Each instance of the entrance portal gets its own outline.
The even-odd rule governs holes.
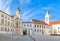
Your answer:
[[[23,35],[27,35],[27,29],[23,29]]]

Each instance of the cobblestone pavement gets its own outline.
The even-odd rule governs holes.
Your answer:
[[[0,41],[56,41],[60,41],[60,36],[55,36],[43,35],[30,35],[33,37],[31,37],[28,35],[0,35]],[[33,39],[32,40],[32,38],[33,38]],[[34,39],[35,39],[36,40],[34,40]]]
[[[60,36],[56,36],[44,35],[33,35],[35,36],[31,35],[34,39],[35,38],[36,41],[60,41]]]
[[[0,35],[0,41],[34,41],[27,35]]]

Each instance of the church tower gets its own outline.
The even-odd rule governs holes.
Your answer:
[[[15,24],[16,32],[14,33],[18,34],[22,34],[22,21],[21,17],[20,10],[21,9],[17,8],[16,13],[14,17],[15,21]]]
[[[45,17],[45,21],[48,25],[51,21],[51,16],[49,11],[47,11]]]
[[[16,14],[16,19],[21,19],[20,13],[20,9],[18,8],[17,7]]]

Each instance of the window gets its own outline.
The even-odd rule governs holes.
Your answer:
[[[36,28],[35,31],[36,33]]]
[[[2,17],[5,17],[3,15],[2,13]]]
[[[24,26],[25,27],[26,27],[25,23]]]
[[[60,31],[57,32],[60,33]]]
[[[5,28],[5,31],[7,31],[7,28]]]
[[[14,29],[13,30],[14,32]]]
[[[17,15],[16,19],[19,19]]]
[[[3,27],[1,27],[1,31],[3,31]]]
[[[9,32],[9,27],[8,30]]]
[[[15,24],[18,25],[18,23]]]
[[[41,24],[40,27],[41,29]]]
[[[13,26],[14,28],[14,23]]]
[[[9,16],[8,19],[9,20],[10,20]]]
[[[3,18],[1,22],[4,23],[4,22]]]
[[[20,19],[18,17],[15,19]]]
[[[36,28],[36,25],[35,26]]]
[[[60,27],[57,28],[60,29]]]
[[[9,26],[9,21],[8,24]]]
[[[7,18],[6,14],[5,17],[6,18]]]
[[[16,23],[16,27],[18,27],[18,23]]]
[[[31,27],[32,27],[31,23],[30,26]]]
[[[43,24],[42,27],[43,29]]]
[[[28,23],[27,26],[28,27],[29,27]]]
[[[39,32],[39,29],[37,29],[37,32]]]
[[[12,22],[11,25],[12,27]]]
[[[40,31],[41,33],[41,28]]]
[[[44,28],[45,30],[45,25]]]
[[[39,25],[36,26],[39,27]]]
[[[11,30],[12,32],[12,29]]]

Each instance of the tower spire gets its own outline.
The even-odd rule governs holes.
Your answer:
[[[17,11],[20,11],[19,7],[18,6]]]
[[[50,14],[50,13],[48,9],[46,14]]]
[[[20,9],[19,6],[16,10],[16,14],[20,14]]]
[[[49,24],[51,20],[51,16],[49,10],[47,10],[45,17],[45,21],[48,25]]]

